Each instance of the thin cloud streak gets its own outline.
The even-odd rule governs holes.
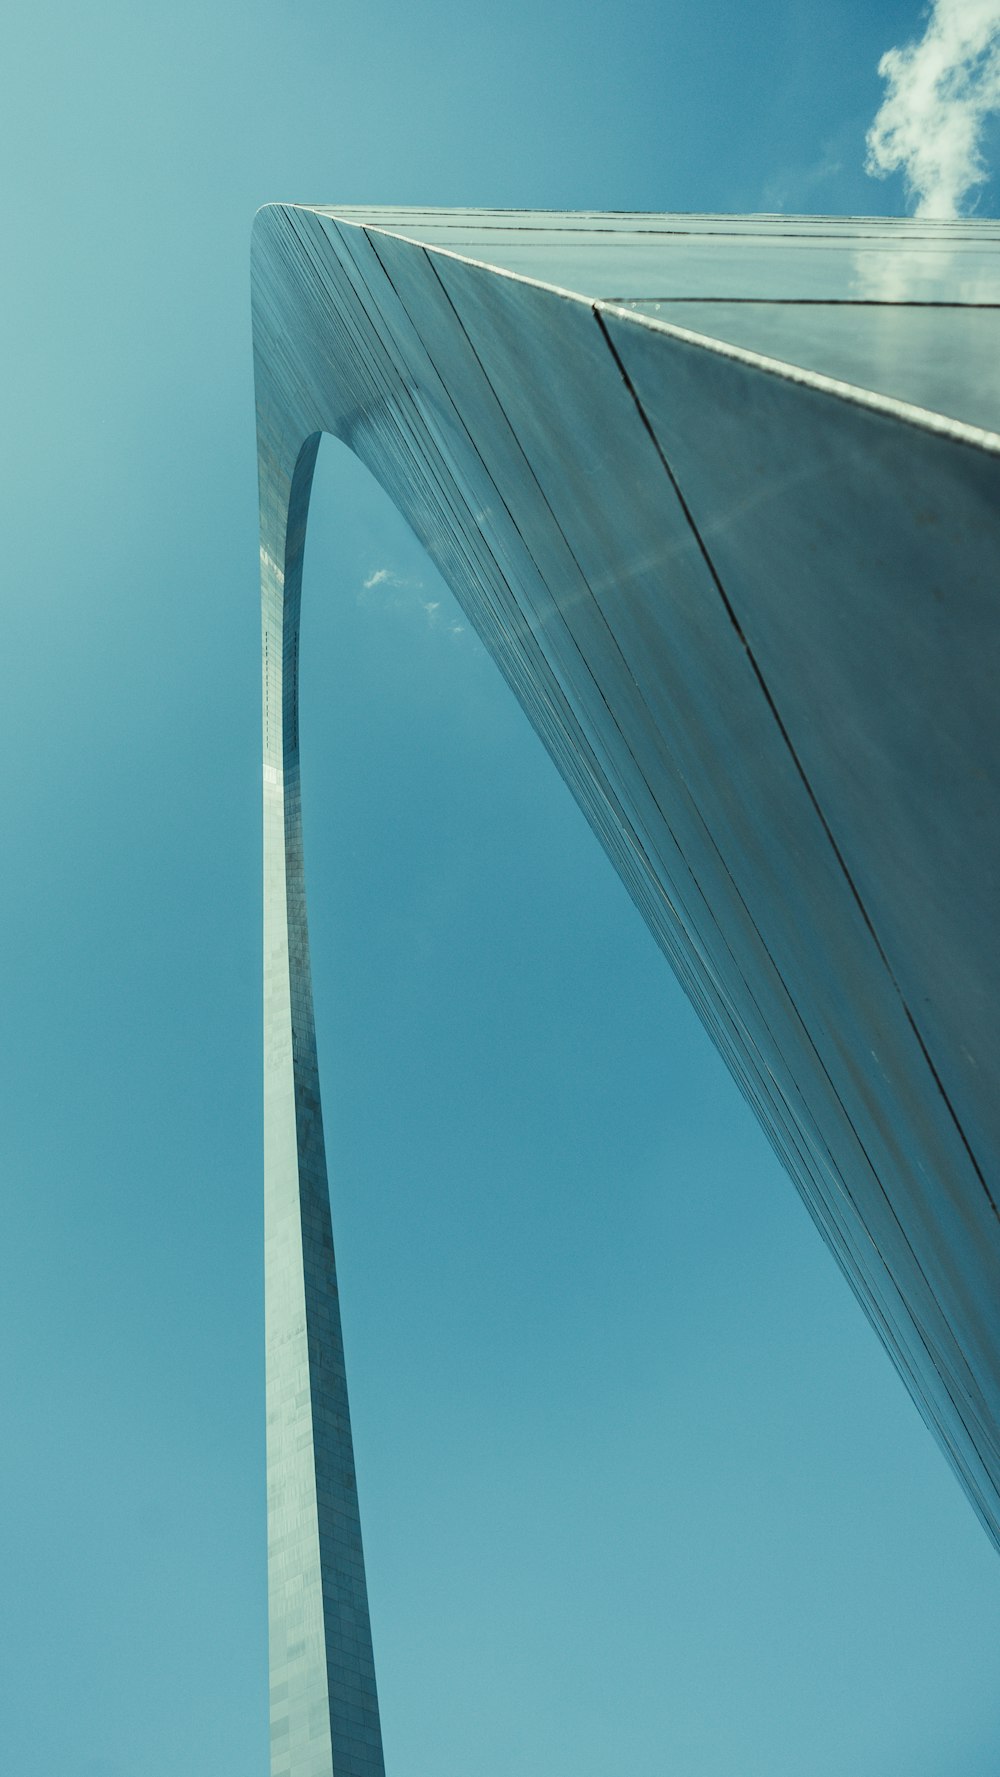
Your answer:
[[[885,98],[868,133],[866,171],[880,178],[901,170],[919,218],[958,219],[971,194],[990,177],[981,152],[980,139],[986,119],[1000,108],[1000,0],[934,0],[922,40],[888,50],[879,63],[879,72],[888,87]]]
[[[422,598],[423,582],[397,574],[386,567],[374,570],[364,578],[359,596],[361,603],[370,603],[367,595],[380,591],[379,609],[392,610],[405,615],[419,614],[429,627],[457,637],[466,633],[466,626],[455,618],[448,617],[442,609],[441,600]]]
[[[363,580],[363,589],[367,591],[383,585],[394,587],[410,584],[393,573],[389,569],[381,568],[374,571]]]

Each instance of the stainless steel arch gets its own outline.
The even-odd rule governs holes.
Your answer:
[[[751,1103],[995,1541],[1000,1537],[1000,1376],[997,1041],[1000,740],[994,705],[1000,622],[995,576],[1000,520],[1000,238],[995,224],[339,210],[270,205],[254,229],[253,304],[261,510],[264,735],[265,1079],[269,1515],[273,1777],[379,1777],[383,1769],[331,1234],[312,1011],[302,857],[297,678],[302,547],[319,435],[333,432],[366,461],[432,554],[562,770]]]

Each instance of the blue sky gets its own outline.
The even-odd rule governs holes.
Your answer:
[[[252,212],[265,200],[904,213],[903,181],[865,176],[865,134],[882,100],[879,57],[924,28],[913,4],[515,5],[500,14],[452,6],[180,3],[167,9],[41,3],[8,21],[3,133],[8,357],[0,498],[8,568],[3,752],[9,865],[3,888],[3,1263],[0,1662],[9,1690],[2,1762],[25,1777],[266,1777],[259,1031],[259,674],[248,248]],[[1000,1564],[865,1321],[563,786],[420,550],[362,472],[329,440],[321,450],[307,554],[303,671],[304,791],[320,1050],[389,1777],[757,1777],[992,1777],[1000,1764]]]

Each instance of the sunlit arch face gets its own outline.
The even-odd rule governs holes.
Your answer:
[[[270,1573],[274,1777],[366,1777],[382,1768],[327,1194],[306,935],[298,745],[299,596],[309,490],[320,434],[336,434],[371,468],[430,552],[556,760],[780,1154],[995,1538],[998,1521],[997,1213],[987,1185],[998,1146],[996,1098],[986,1085],[996,1047],[996,992],[984,992],[996,835],[989,819],[998,761],[989,710],[998,461],[995,315],[981,295],[998,284],[990,225],[970,225],[959,264],[946,251],[928,273],[928,226],[693,219],[325,212],[274,206],[257,218],[254,270],[264,621],[265,995]],[[916,309],[871,299],[871,278],[895,257],[933,292]],[[937,325],[961,345],[951,362],[931,350]],[[942,619],[941,588],[963,589]]]

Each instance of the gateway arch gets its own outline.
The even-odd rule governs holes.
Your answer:
[[[749,1101],[993,1540],[1000,1543],[1000,1095],[997,1091],[1000,730],[996,708],[1000,630],[1000,230],[996,223],[335,208],[274,204],[258,213],[253,236],[253,315],[261,519],[263,698],[267,1429],[272,1777],[382,1777],[382,1755],[336,1283],[310,984],[299,778],[298,661],[302,557],[312,475],[321,434],[335,434],[368,466],[422,541],[544,741]]]

